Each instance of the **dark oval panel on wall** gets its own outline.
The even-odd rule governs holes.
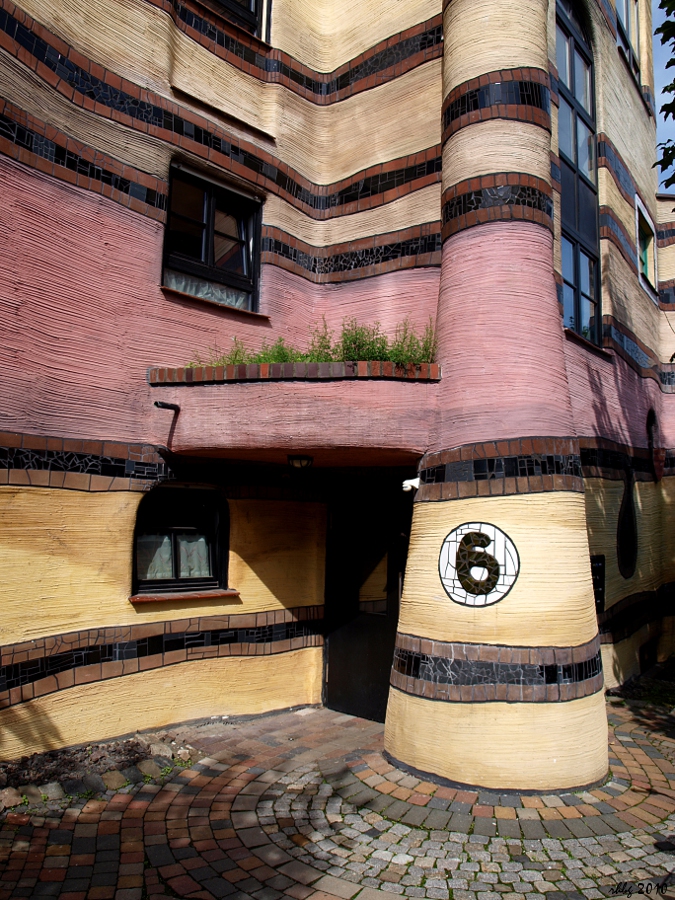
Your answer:
[[[632,468],[627,467],[624,474],[624,491],[617,524],[617,557],[620,574],[626,579],[632,577],[635,571],[637,559],[638,545],[637,523],[634,500],[634,480]]]

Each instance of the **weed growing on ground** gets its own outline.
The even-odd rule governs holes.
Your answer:
[[[231,349],[226,351],[214,346],[209,349],[205,357],[196,352],[187,367],[239,365],[253,363],[268,363],[366,361],[390,361],[401,365],[427,363],[435,361],[437,349],[437,340],[434,325],[431,318],[420,337],[408,317],[397,326],[392,340],[385,334],[379,321],[369,325],[360,324],[354,317],[343,320],[340,334],[335,341],[333,333],[322,316],[322,322],[310,329],[310,337],[307,349],[303,351],[286,342],[285,338],[280,337],[273,343],[264,342],[258,352],[249,351],[238,337],[234,337]]]

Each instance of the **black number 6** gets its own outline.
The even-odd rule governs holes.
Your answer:
[[[456,558],[456,570],[458,579],[466,592],[475,595],[487,595],[495,588],[500,576],[500,567],[495,557],[481,549],[488,546],[492,539],[486,534],[479,532],[469,532],[463,536],[458,548]],[[486,572],[486,577],[482,579],[475,579],[470,572],[475,567],[485,568]]]

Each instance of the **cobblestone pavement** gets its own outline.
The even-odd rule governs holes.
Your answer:
[[[59,897],[63,900],[161,900],[166,897],[243,900],[387,900],[386,894],[442,900],[497,900],[505,893],[513,900],[541,898],[600,898],[619,891],[675,894],[675,811],[675,719],[652,709],[612,705],[609,710],[611,779],[599,789],[536,796],[453,789],[422,780],[390,765],[382,755],[382,725],[322,709],[304,709],[240,722],[194,725],[190,743],[207,757],[161,784],[136,785],[92,799],[78,799],[65,809],[19,807],[0,816],[0,898]]]

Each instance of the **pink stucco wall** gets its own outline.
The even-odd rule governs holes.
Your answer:
[[[675,446],[675,398],[661,392],[655,381],[638,377],[618,356],[612,363],[564,338],[552,272],[552,237],[547,230],[529,223],[494,223],[469,229],[445,242],[442,269],[404,270],[341,285],[317,285],[274,266],[263,267],[261,309],[270,319],[255,318],[166,294],[160,288],[163,227],[108,200],[55,181],[4,158],[0,160],[0,233],[9,252],[0,255],[0,368],[3,372],[0,429],[79,438],[167,443],[171,415],[152,406],[156,398],[180,403],[182,409],[171,439],[175,450],[271,458],[290,449],[307,449],[333,463],[362,461],[395,460],[464,443],[536,435],[602,435],[617,441],[645,446],[645,419],[650,406],[658,412],[664,446]],[[438,305],[439,352],[444,378],[439,385],[367,382],[233,384],[210,387],[150,389],[145,379],[148,365],[181,365],[212,347],[227,348],[236,334],[251,349],[280,335],[301,347],[323,315],[335,331],[346,316],[381,324],[390,333],[407,316],[421,330]]]

